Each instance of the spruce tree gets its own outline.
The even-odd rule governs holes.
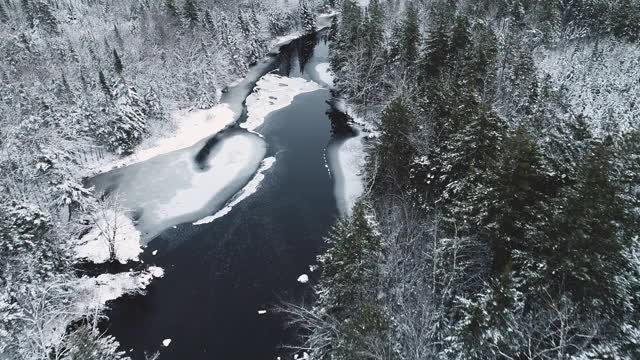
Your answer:
[[[172,18],[177,18],[178,14],[177,8],[176,5],[175,0],[164,0],[164,6],[169,16],[174,17]]]
[[[371,348],[367,340],[375,339],[389,347],[389,340],[386,336],[389,322],[385,315],[377,295],[380,274],[378,267],[382,253],[381,238],[375,233],[367,207],[362,203],[355,205],[352,218],[339,220],[326,240],[329,247],[325,254],[319,257],[322,268],[322,273],[319,290],[319,317],[338,320],[338,332],[330,334],[331,355],[337,359],[367,359],[361,355]]]
[[[400,34],[401,38],[399,43],[400,45],[400,58],[406,66],[412,67],[417,61],[419,54],[419,48],[421,40],[418,10],[412,0],[406,4],[404,17]]]
[[[192,29],[194,27],[199,23],[199,12],[196,0],[186,0],[183,7],[183,14]]]
[[[407,99],[397,98],[390,103],[383,112],[380,126],[381,134],[380,139],[375,151],[375,164],[371,164],[372,170],[378,170],[373,174],[377,189],[383,193],[397,186],[402,187],[409,183],[410,167],[414,156],[414,152],[410,143],[410,137],[414,129],[414,117],[408,107]]]
[[[4,6],[1,2],[0,5],[0,22],[6,23],[9,19],[8,15]]]
[[[111,98],[113,95],[109,86],[107,82],[104,74],[102,70],[99,70],[99,82],[101,89],[108,98]]]
[[[113,49],[112,52],[114,60],[114,68],[116,73],[122,75],[123,70],[124,68],[120,57],[116,49]]]
[[[304,33],[309,34],[314,33],[316,30],[315,16],[311,10],[307,1],[308,0],[299,0],[299,6],[298,10],[300,19],[301,26]]]
[[[428,83],[431,81],[439,79],[443,72],[449,58],[450,45],[449,26],[444,16],[437,16],[434,20],[433,28],[429,31],[424,50],[420,63],[419,74],[421,86],[426,87],[434,86]]]

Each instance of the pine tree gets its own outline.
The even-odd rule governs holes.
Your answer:
[[[3,4],[1,2],[0,4],[0,22],[4,23],[8,22],[9,18],[5,8]]]
[[[35,25],[35,20],[32,7],[29,0],[21,0],[21,7],[24,15],[27,21],[27,25],[32,29]]]
[[[384,38],[384,31],[383,27],[384,23],[384,15],[382,7],[378,0],[371,0],[368,7],[368,11],[363,28],[364,33],[367,38],[365,45],[367,47],[368,57],[371,58],[376,55],[380,55],[379,53],[382,49]]]
[[[611,15],[612,32],[617,37],[626,39],[633,42],[640,39],[640,11],[637,2],[635,5],[633,0],[618,0],[617,4],[614,5],[614,10]]]
[[[116,24],[114,24],[114,35],[118,44],[122,50],[124,47],[124,41]]]
[[[116,73],[122,75],[123,71],[124,68],[120,57],[115,48],[114,50],[113,48],[112,52],[114,60],[114,68]]]
[[[199,21],[199,12],[196,0],[185,0],[183,8],[183,12],[184,16],[188,21],[191,28],[195,27]]]
[[[402,23],[402,29],[400,33],[401,38],[399,42],[400,46],[400,59],[408,66],[413,66],[418,59],[419,53],[419,48],[421,40],[418,10],[412,0],[406,4],[404,19]]]
[[[368,359],[362,354],[372,349],[367,340],[375,339],[389,350],[390,346],[387,334],[389,323],[378,299],[378,285],[380,273],[377,267],[382,253],[381,241],[374,231],[366,206],[361,203],[355,206],[352,218],[339,220],[326,240],[329,247],[326,253],[319,258],[322,268],[322,273],[319,290],[319,317],[339,320],[337,333],[331,333],[329,341],[331,348],[331,358],[340,359]]]
[[[432,29],[428,34],[426,43],[420,63],[419,74],[421,85],[425,87],[431,87],[434,85],[429,83],[430,81],[437,80],[441,76],[449,58],[450,47],[449,26],[444,16],[436,16]]]
[[[298,10],[300,18],[300,22],[302,26],[302,30],[307,34],[315,33],[316,27],[315,16],[309,7],[307,0],[299,0],[299,8]]]
[[[414,130],[414,116],[408,108],[407,100],[401,98],[397,98],[391,102],[383,112],[380,126],[381,134],[380,139],[375,151],[375,164],[370,164],[371,170],[378,170],[373,175],[377,189],[381,192],[385,192],[395,187],[402,187],[409,183],[410,167],[414,156],[414,152],[409,140],[410,136]]]
[[[97,135],[103,142],[109,146],[110,150],[119,155],[125,155],[130,154],[135,147],[141,142],[146,132],[147,113],[149,113],[149,109],[147,109],[145,103],[139,96],[134,88],[127,85],[122,77],[118,77],[113,86],[113,96],[115,108],[115,112],[109,116],[105,124],[100,124]]]
[[[104,74],[102,70],[100,70],[99,73],[99,82],[101,89],[108,98],[112,98],[113,95],[111,91],[110,87],[107,82]]]
[[[170,17],[177,18],[178,14],[177,8],[176,5],[175,0],[164,0],[164,6],[166,10]]]
[[[33,6],[31,10],[35,12],[35,17],[37,20],[38,26],[42,28],[49,33],[55,35],[59,33],[58,26],[58,22],[47,3],[41,1],[37,1]]]

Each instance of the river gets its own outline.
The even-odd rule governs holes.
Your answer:
[[[280,54],[256,66],[243,83],[245,98],[260,77],[272,69],[283,76],[304,77],[317,82],[325,88],[297,95],[290,105],[269,114],[257,131],[266,143],[264,157],[276,157],[276,162],[267,171],[258,191],[238,204],[227,214],[208,224],[191,225],[201,214],[193,214],[173,219],[178,225],[150,233],[152,239],[140,260],[165,268],[166,274],[151,285],[146,296],[128,296],[112,303],[105,330],[115,336],[132,359],[145,359],[145,354],[160,351],[162,360],[236,359],[249,360],[292,358],[292,351],[282,346],[296,344],[295,329],[286,329],[286,320],[272,310],[283,301],[310,302],[312,292],[311,285],[319,274],[308,269],[322,249],[323,238],[338,215],[334,184],[327,162],[327,148],[353,133],[334,123],[345,119],[333,112],[327,102],[332,98],[326,82],[316,70],[316,65],[327,60],[326,30],[315,35],[296,40],[280,49]],[[97,188],[149,193],[147,185],[140,182],[163,183],[153,189],[163,189],[168,178],[180,176],[175,167],[183,166],[189,153],[191,164],[204,162],[207,156],[215,156],[215,147],[226,138],[243,132],[248,136],[254,136],[236,125],[216,138],[196,144],[195,149],[183,150],[96,177],[93,181]],[[226,201],[250,179],[245,176],[223,197]],[[202,209],[210,216],[224,204],[217,200]],[[311,281],[305,284],[296,281],[300,274],[309,274]],[[161,347],[163,339],[172,339],[169,347]],[[137,186],[126,189],[126,179]],[[259,310],[267,310],[266,314],[258,314]],[[239,118],[240,123],[246,118],[246,114]],[[231,96],[239,96],[236,90]]]

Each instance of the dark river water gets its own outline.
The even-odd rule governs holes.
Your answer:
[[[109,334],[114,335],[133,359],[144,359],[145,353],[160,351],[162,360],[234,359],[251,360],[290,358],[292,352],[281,346],[295,344],[294,330],[285,328],[286,321],[272,309],[283,301],[309,302],[312,286],[296,282],[297,277],[303,273],[311,275],[311,284],[318,274],[309,272],[309,265],[314,264],[323,244],[322,240],[337,217],[332,178],[326,166],[326,147],[338,137],[329,117],[329,91],[324,89],[297,96],[291,105],[270,114],[262,127],[257,129],[267,143],[267,156],[275,156],[277,161],[267,172],[259,190],[233,208],[230,213],[209,224],[196,226],[186,223],[164,231],[150,242],[141,260],[165,268],[165,276],[151,285],[146,296],[131,296],[115,301],[108,313],[110,320],[105,326]],[[281,75],[304,76],[306,63],[316,61],[313,57],[326,55],[326,44],[322,40],[324,33],[295,42],[281,49],[280,59],[276,65]],[[173,339],[169,347],[160,347],[165,338]],[[263,315],[257,314],[262,308],[268,311]],[[150,255],[154,250],[158,250],[157,256]]]

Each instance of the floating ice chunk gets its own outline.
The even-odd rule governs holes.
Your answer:
[[[313,272],[317,270],[318,269],[318,265],[309,265],[309,268],[310,272]]]
[[[159,250],[154,250],[152,253],[153,256],[157,255],[158,251]]]
[[[304,274],[301,274],[297,279],[298,282],[303,283],[303,284],[308,282],[309,280],[309,279],[308,275]]]
[[[267,311],[265,310],[258,310],[258,314],[261,315],[263,315],[267,313]]]
[[[162,340],[162,344],[164,347],[168,347],[170,344],[172,340],[172,339],[169,338]]]
[[[152,266],[148,268],[148,272],[154,277],[156,278],[160,278],[164,276],[164,269],[161,268],[156,266]]]

